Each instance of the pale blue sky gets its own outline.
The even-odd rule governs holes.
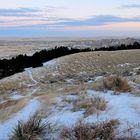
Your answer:
[[[24,35],[25,36],[75,36],[73,35],[80,36],[140,36],[140,0],[5,0],[0,3],[0,36],[20,36]],[[22,33],[24,30],[24,34]]]

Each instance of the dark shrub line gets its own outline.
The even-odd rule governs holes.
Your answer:
[[[96,48],[95,51],[111,51],[124,50],[138,49],[140,49],[140,43],[136,42],[132,45],[125,45],[123,44],[119,46],[113,47],[115,46],[106,47]]]
[[[33,68],[42,66],[44,61],[45,62],[46,62],[55,58],[62,57],[60,56],[65,56],[71,54],[73,54],[81,52],[87,52],[92,50],[88,48],[84,49],[80,49],[64,47],[63,46],[58,48],[56,46],[54,49],[48,50],[42,50],[39,52],[37,52],[31,56],[23,55],[21,54],[17,56],[10,59],[6,59],[0,60],[0,79],[1,79],[8,76],[12,75],[16,73],[24,71],[24,68],[33,67]]]

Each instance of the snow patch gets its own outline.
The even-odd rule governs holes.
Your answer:
[[[18,100],[24,97],[25,96],[17,95],[14,95],[10,96],[10,99],[14,100]]]
[[[101,76],[97,76],[95,79],[95,81],[99,81],[103,79],[105,77]]]
[[[138,112],[140,111],[140,97],[136,97],[131,95],[127,93],[122,93],[119,95],[112,95],[113,92],[111,91],[106,92],[106,93],[94,91],[92,90],[88,90],[87,93],[91,96],[95,95],[103,97],[108,103],[108,109],[102,112],[97,116],[96,115],[92,115],[87,118],[88,121],[95,121],[111,119],[119,119],[119,120],[126,125],[126,121],[127,122],[135,123],[135,124],[140,122],[140,114]],[[135,110],[135,108],[131,106],[136,106],[139,110]]]
[[[58,121],[58,125],[64,126],[68,126],[69,127],[73,125],[79,120],[83,117],[83,111],[74,112],[68,111],[64,111],[66,112],[61,112],[57,113],[49,118],[48,121],[53,124],[55,123],[56,125]]]
[[[28,94],[28,96],[32,96],[40,87],[38,87],[34,89],[33,90],[32,92]]]
[[[56,60],[51,60],[49,61],[48,61],[44,63],[43,64],[44,68],[45,67],[55,66],[56,62]]]
[[[133,65],[129,63],[125,63],[123,64],[118,64],[117,67],[123,67],[129,66]]]

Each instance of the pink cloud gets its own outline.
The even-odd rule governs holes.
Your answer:
[[[101,32],[101,30],[116,31],[137,31],[139,30],[140,32],[140,22],[121,22],[119,23],[111,23],[106,25],[96,26],[66,26],[62,28],[58,28],[56,29],[61,30],[66,31],[64,30],[71,31],[86,31],[97,30],[95,31],[100,30]]]

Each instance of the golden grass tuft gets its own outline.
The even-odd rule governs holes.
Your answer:
[[[103,82],[106,89],[118,91],[125,92],[130,92],[131,90],[131,89],[130,85],[129,85],[127,80],[122,78],[123,77],[115,76],[110,76],[106,78],[106,80],[105,78]]]
[[[116,92],[130,92],[132,89],[130,85],[129,85],[127,80],[121,77],[112,75],[112,76],[107,77],[102,80],[104,81],[95,82],[93,85],[93,89],[97,90],[98,91],[102,91],[106,89],[109,90],[114,90]]]
[[[42,117],[39,116],[39,115],[35,115],[33,116],[26,122],[19,121],[18,125],[14,128],[13,133],[13,134],[10,139],[11,140],[37,140],[41,139],[40,140],[45,138],[47,132],[48,133],[54,133],[52,132],[56,130],[54,128],[53,130],[53,125],[49,124],[51,123],[45,122],[43,121]]]
[[[86,110],[85,111],[85,113],[84,113],[86,117],[94,113],[98,113],[100,111],[104,111],[106,109],[107,105],[107,103],[104,98],[98,96],[90,97],[86,97],[82,96],[81,98],[73,102],[73,111],[78,111],[82,109]]]
[[[70,128],[66,128],[68,127],[62,129],[61,134],[61,139],[63,140],[67,139],[68,140],[98,140],[96,139],[103,140],[114,140],[115,138],[115,130],[116,128],[119,124],[118,120],[110,120],[112,121],[107,121],[98,123],[94,123],[90,124],[88,123],[80,122],[76,124]]]

